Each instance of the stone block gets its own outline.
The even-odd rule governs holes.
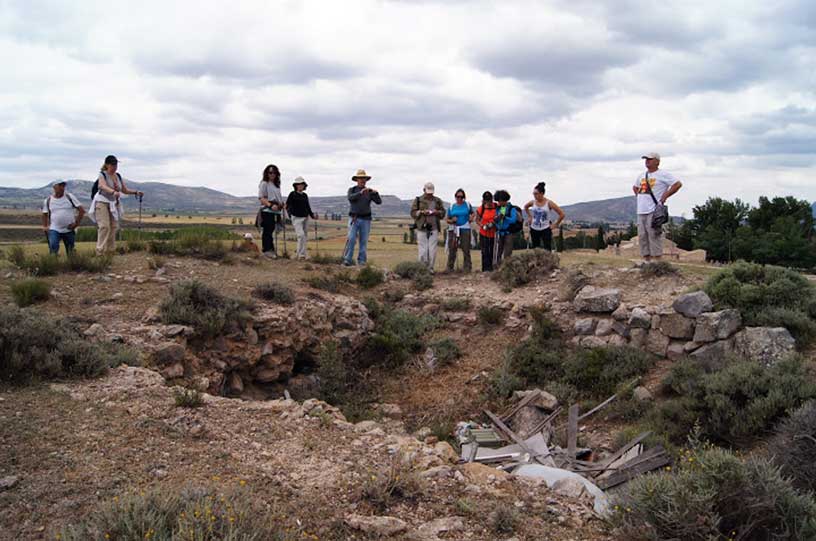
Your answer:
[[[607,336],[612,334],[614,321],[607,319],[603,319],[598,321],[595,329],[595,336]]]
[[[628,338],[630,335],[630,329],[628,325],[624,322],[620,321],[615,321],[612,326],[612,330],[618,335],[622,337]]]
[[[648,333],[647,329],[637,328],[631,330],[630,343],[631,346],[640,349],[644,348],[646,344]],[[668,338],[665,339],[668,341]]]
[[[647,351],[661,357],[665,357],[669,345],[670,339],[658,330],[650,330],[648,333],[645,346]]]
[[[769,366],[775,363],[794,352],[795,348],[795,340],[787,329],[780,327],[747,327],[735,335],[734,349],[740,355],[748,359],[757,361]]]
[[[699,315],[696,320],[696,326],[693,338],[694,342],[711,342],[724,339],[729,337],[738,331],[742,324],[741,316],[739,311],[734,309],[729,309],[716,312],[710,312]]]
[[[719,361],[733,352],[733,339],[727,339],[706,344],[693,351],[689,356],[702,361]]]
[[[701,314],[713,310],[713,304],[708,295],[702,291],[695,292],[682,295],[675,300],[672,306],[675,311],[687,317],[695,318]]]
[[[621,303],[618,308],[613,311],[611,315],[617,321],[627,321],[629,317],[629,313],[625,304]]]
[[[678,360],[686,356],[686,352],[684,348],[685,342],[671,342],[668,347],[666,355],[668,359],[673,360]]]
[[[593,318],[583,318],[575,321],[574,327],[574,331],[576,335],[589,335],[593,334],[595,327],[597,321]]]
[[[673,313],[660,316],[659,328],[662,333],[671,338],[680,339],[690,339],[694,336],[695,328],[695,320],[684,316],[678,313]]]
[[[651,316],[645,309],[641,308],[635,308],[631,311],[628,322],[630,327],[634,328],[638,328],[649,329],[651,325]]]
[[[609,313],[613,312],[620,306],[621,300],[621,293],[619,289],[605,288],[597,288],[593,286],[586,286],[580,290],[573,303],[574,309],[578,312]]]

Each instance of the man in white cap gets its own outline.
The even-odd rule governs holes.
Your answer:
[[[646,171],[640,175],[633,186],[633,191],[637,198],[637,223],[640,253],[645,261],[649,261],[653,258],[659,260],[663,254],[662,235],[662,227],[654,227],[652,223],[659,205],[664,206],[667,199],[673,195],[682,187],[682,183],[669,173],[659,169],[660,161],[660,154],[653,152],[641,156],[645,161]]]
[[[46,198],[43,203],[42,214],[42,225],[48,240],[49,252],[54,255],[58,254],[60,241],[64,243],[67,254],[73,252],[75,244],[75,232],[85,214],[85,210],[77,198],[66,191],[66,181],[58,181],[53,184],[53,194]]]
[[[367,182],[372,178],[363,169],[359,169],[351,178],[357,184],[348,190],[348,199],[350,204],[348,233],[347,240],[343,255],[343,265],[348,266],[353,265],[353,258],[355,244],[359,238],[358,264],[365,265],[367,261],[367,244],[372,220],[371,203],[381,204],[382,200],[378,191],[367,186]]]
[[[423,188],[423,195],[416,197],[412,205],[410,213],[415,222],[416,234],[418,242],[418,260],[426,265],[433,275],[439,234],[441,229],[441,221],[445,216],[446,212],[442,200],[434,195],[435,188],[432,182],[426,182]]]

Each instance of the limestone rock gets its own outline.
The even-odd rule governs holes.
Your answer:
[[[681,342],[671,342],[668,347],[666,353],[667,358],[671,360],[677,360],[681,359],[686,356],[685,343]]]
[[[697,318],[695,331],[693,337],[693,341],[698,343],[711,342],[727,338],[739,330],[742,324],[741,316],[739,311],[735,309],[729,309],[716,312],[703,313]]]
[[[767,365],[771,365],[795,351],[795,341],[789,331],[783,327],[747,327],[736,334],[734,348],[737,353],[751,360],[755,360]]]
[[[629,313],[625,304],[621,303],[612,313],[612,318],[618,321],[627,321],[629,317]]]
[[[672,306],[675,311],[687,317],[696,318],[702,313],[711,311],[713,308],[713,303],[707,294],[701,290],[695,292],[682,295],[675,300]]]
[[[670,340],[670,339],[658,330],[649,330],[646,340],[646,350],[661,357],[665,357]]]
[[[624,337],[617,334],[614,334],[609,337],[607,345],[610,346],[621,347],[627,345],[627,341]]]
[[[592,334],[595,328],[596,322],[595,318],[583,318],[575,321],[574,327],[574,331],[576,335],[588,335]]]
[[[733,339],[727,339],[706,344],[695,350],[690,355],[694,358],[703,361],[716,361],[725,357],[733,352]]]
[[[449,478],[453,476],[453,470],[450,466],[444,465],[439,466],[435,466],[423,471],[418,474],[421,478],[428,479]]]
[[[497,481],[496,480],[508,478],[510,474],[502,470],[498,470],[477,462],[472,462],[461,465],[461,470],[466,477],[473,483],[478,484],[486,484]]]
[[[567,477],[557,481],[550,487],[552,491],[563,496],[575,499],[579,499],[584,493],[586,489],[585,485],[578,479]]]
[[[619,289],[603,288],[597,288],[593,286],[586,286],[580,290],[573,303],[574,309],[578,312],[611,313],[619,307],[621,302],[621,293]]]
[[[0,491],[8,490],[14,487],[18,484],[19,480],[19,476],[11,475],[12,476],[7,476],[0,478]]]
[[[182,377],[184,374],[184,367],[182,363],[178,362],[171,365],[162,370],[161,373],[166,379],[172,379]]]
[[[244,385],[241,376],[234,372],[229,375],[228,382],[228,390],[229,394],[236,395],[240,395],[244,389]]]
[[[173,342],[168,342],[159,345],[153,354],[154,361],[160,365],[178,363],[184,360],[186,353],[186,349],[180,344]]]
[[[689,339],[694,336],[695,328],[695,320],[684,316],[678,313],[666,314],[660,316],[659,328],[662,333],[671,338],[682,339]]]
[[[452,464],[458,463],[459,456],[450,444],[446,442],[439,442],[434,445],[434,450],[435,454],[444,460]]]
[[[409,528],[408,523],[396,517],[384,516],[367,516],[356,514],[350,514],[345,517],[346,524],[352,528],[367,533],[383,536],[392,536],[406,532]]]
[[[613,330],[614,320],[603,319],[598,321],[595,330],[595,336],[607,336],[612,334]]]
[[[703,345],[704,344],[693,341],[689,341],[684,344],[684,351],[685,353],[689,353],[697,349]]]
[[[416,531],[409,536],[418,541],[436,541],[440,539],[439,535],[445,533],[463,530],[465,526],[462,517],[451,516],[438,518],[419,526]],[[444,535],[445,539],[450,538],[450,536]]]
[[[85,330],[83,334],[88,337],[99,337],[105,333],[104,329],[102,325],[98,323],[93,323],[89,328]]]
[[[612,330],[618,335],[627,339],[630,335],[630,328],[625,322],[621,321],[615,321],[612,325]]]
[[[608,339],[605,337],[596,336],[584,336],[580,339],[579,343],[580,347],[589,348],[605,347],[608,343]]]
[[[630,314],[628,323],[630,327],[635,328],[649,329],[651,325],[651,316],[644,308],[637,307],[632,310]]]
[[[635,348],[641,349],[645,346],[648,334],[648,330],[640,328],[636,328],[631,330],[630,345]],[[665,339],[668,341],[668,338]]]
[[[536,389],[517,391],[513,392],[513,398],[518,401],[522,400],[527,397],[531,393],[537,393],[539,394],[538,398],[532,401],[532,405],[542,408],[546,410],[553,411],[558,407],[559,402],[556,396],[537,388]]]
[[[642,386],[637,386],[633,391],[633,397],[640,402],[653,400],[653,395],[647,388]]]

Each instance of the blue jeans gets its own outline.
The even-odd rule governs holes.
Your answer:
[[[58,254],[60,241],[64,242],[67,254],[74,250],[76,236],[75,231],[70,231],[66,233],[62,233],[49,229],[47,233],[49,249],[50,254]]]
[[[363,265],[367,262],[367,244],[371,226],[371,219],[350,218],[349,221],[347,241],[345,250],[343,256],[344,263],[351,264],[353,260],[355,241],[359,238],[358,264]]]

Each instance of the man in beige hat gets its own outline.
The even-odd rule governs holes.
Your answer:
[[[418,243],[418,260],[426,265],[433,275],[437,248],[438,238],[441,228],[440,224],[446,213],[442,200],[434,195],[435,188],[432,182],[426,182],[423,188],[423,195],[416,197],[412,205],[410,213],[415,222],[415,226]]]
[[[673,195],[682,187],[682,183],[669,173],[659,169],[660,161],[660,154],[652,152],[641,156],[645,161],[646,171],[639,176],[633,186],[633,191],[637,198],[637,223],[640,252],[645,262],[653,259],[659,260],[663,254],[662,235],[662,227],[653,227],[653,221],[656,211],[660,211],[657,205],[664,206],[667,199]]]
[[[348,190],[348,199],[350,204],[348,233],[347,240],[343,255],[343,265],[348,266],[353,265],[353,259],[355,243],[359,238],[359,248],[357,261],[359,265],[365,265],[367,260],[367,244],[372,222],[371,203],[381,204],[382,200],[377,190],[366,186],[371,177],[363,169],[359,169],[351,178],[357,184]]]

